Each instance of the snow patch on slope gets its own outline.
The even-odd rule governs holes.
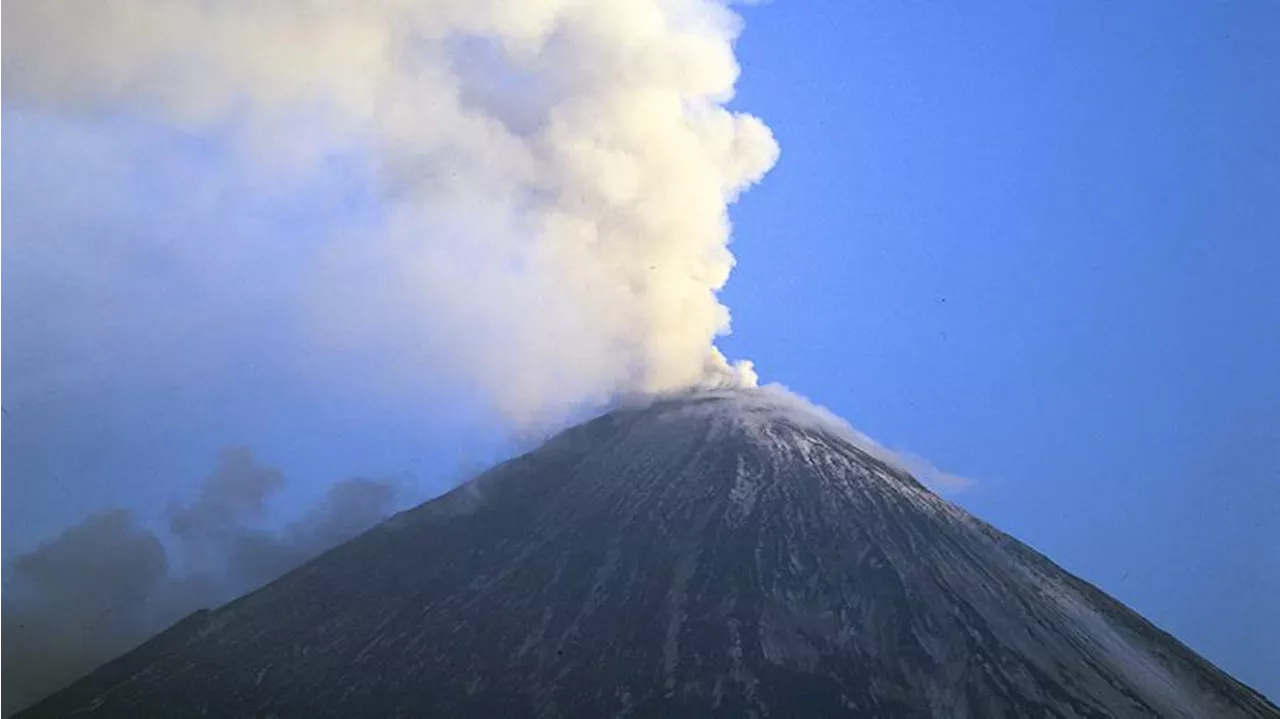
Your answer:
[[[672,400],[680,400],[663,409],[665,415],[695,417],[722,423],[727,422],[751,432],[758,438],[772,440],[770,427],[782,424],[835,437],[848,443],[875,459],[937,491],[945,493],[960,491],[972,485],[971,479],[942,471],[926,459],[913,453],[892,450],[852,427],[849,423],[830,410],[777,383],[760,387],[702,388],[683,393],[629,399],[630,406],[646,406]],[[794,442],[805,441],[803,437],[789,436],[786,443],[770,442],[789,451],[801,449]]]

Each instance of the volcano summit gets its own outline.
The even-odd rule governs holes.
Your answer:
[[[933,493],[839,421],[776,389],[711,392],[620,409],[564,432],[536,450],[504,463],[440,498],[404,512],[259,590],[219,609],[197,613],[30,709],[22,716],[453,716],[1280,717],[1276,707],[1110,597]]]

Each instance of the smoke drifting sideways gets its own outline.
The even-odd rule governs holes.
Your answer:
[[[729,330],[729,312],[715,297],[733,267],[727,207],[774,164],[779,149],[762,121],[727,109],[739,70],[732,50],[741,20],[722,3],[709,0],[388,0],[383,2],[143,0],[20,0],[5,7],[3,76],[4,98],[20,106],[77,117],[131,117],[229,141],[257,181],[275,191],[354,159],[370,170],[367,189],[377,197],[376,218],[358,227],[336,230],[306,258],[301,286],[312,288],[299,321],[316,333],[315,343],[382,363],[379,373],[460,377],[511,423],[536,424],[621,394],[755,383],[750,363],[729,363],[713,342]],[[206,252],[225,264],[228,245],[245,241],[288,244],[289,238],[229,238]],[[270,255],[249,246],[241,256]]]
[[[320,502],[292,524],[272,532],[259,526],[272,496],[286,484],[281,471],[261,464],[246,448],[225,449],[194,500],[169,512],[167,532],[162,536],[139,525],[130,510],[114,509],[93,515],[15,560],[6,579],[3,598],[3,702],[6,716],[137,645],[192,611],[220,604],[268,582],[332,546],[359,535],[393,510],[398,490],[389,482],[354,477],[334,483]]]

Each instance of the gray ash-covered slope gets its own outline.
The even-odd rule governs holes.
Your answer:
[[[604,716],[1280,717],[1277,708],[1120,604],[1012,539],[931,493],[836,422],[775,391],[760,390],[695,396],[609,414],[572,429],[445,496],[402,514],[220,610],[199,613],[32,708],[26,716]]]

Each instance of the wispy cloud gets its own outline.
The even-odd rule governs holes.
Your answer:
[[[901,466],[924,485],[941,494],[952,495],[962,492],[974,486],[976,482],[971,478],[946,472],[940,469],[927,459],[919,455],[899,449],[891,450]]]

